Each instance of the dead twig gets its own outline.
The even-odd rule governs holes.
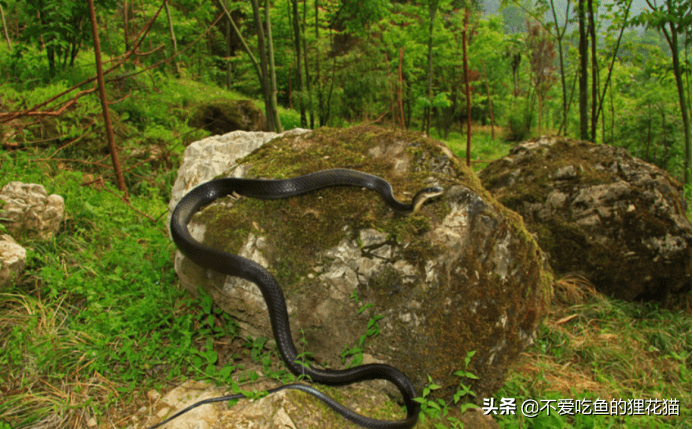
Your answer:
[[[43,116],[58,116],[62,114],[66,109],[76,104],[77,100],[83,96],[95,91],[96,89],[96,85],[95,87],[87,90],[83,90],[57,110],[51,111],[33,111],[31,110],[23,112],[16,112],[0,113],[0,123],[5,122],[4,118],[11,117],[9,120],[15,119],[20,116],[28,116],[32,117]],[[55,99],[56,97],[52,98]]]

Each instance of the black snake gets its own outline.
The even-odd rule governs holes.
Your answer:
[[[301,384],[286,385],[267,391],[271,393],[286,389],[296,389],[312,394],[343,416],[361,426],[377,429],[412,428],[418,419],[420,405],[415,401],[416,391],[410,380],[399,370],[384,364],[369,364],[343,370],[329,370],[312,367],[300,361],[291,334],[285,299],[279,284],[267,270],[255,262],[236,255],[208,247],[193,239],[186,225],[199,209],[219,198],[234,193],[242,196],[263,199],[280,199],[299,195],[326,187],[343,186],[356,186],[376,191],[393,210],[405,215],[416,213],[426,200],[442,194],[444,190],[438,187],[425,188],[417,193],[410,204],[403,204],[394,198],[390,184],[382,178],[356,171],[345,169],[330,169],[290,179],[278,180],[263,180],[232,178],[216,179],[196,187],[181,199],[173,212],[171,220],[171,233],[173,240],[182,253],[198,265],[228,275],[240,277],[256,284],[260,289],[268,308],[272,328],[277,346],[284,363],[295,376],[305,376],[312,382],[330,385],[343,385],[374,379],[388,380],[397,386],[403,397],[407,410],[407,416],[405,420],[391,421],[377,420],[362,416],[338,403],[313,387]],[[202,401],[177,413],[153,428],[160,426],[195,407],[208,403],[225,401],[244,397],[244,395],[231,395]]]

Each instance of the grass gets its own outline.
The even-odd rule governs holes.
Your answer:
[[[48,241],[15,236],[28,250],[27,269],[10,288],[0,291],[0,429],[34,427],[84,427],[92,418],[104,427],[126,427],[127,417],[146,403],[147,389],[165,390],[187,378],[202,379],[237,388],[258,379],[290,379],[276,353],[267,350],[262,339],[239,338],[237,325],[203,294],[194,299],[179,289],[173,266],[174,249],[164,225],[170,191],[185,143],[205,134],[188,128],[183,119],[187,110],[198,101],[215,96],[219,90],[201,84],[177,83],[155,76],[127,90],[131,98],[112,106],[121,119],[123,165],[133,165],[139,160],[129,155],[132,148],[154,144],[165,148],[160,157],[125,173],[133,207],[157,220],[153,223],[124,204],[110,184],[90,183],[100,170],[92,165],[45,160],[64,141],[45,148],[31,147],[16,152],[0,151],[0,186],[12,180],[44,184],[49,192],[65,197],[65,218],[56,236]],[[535,346],[523,353],[496,398],[539,399],[580,398],[679,398],[680,418],[590,416],[550,418],[496,417],[502,428],[583,427],[691,427],[691,309],[675,312],[652,305],[631,304],[604,299],[578,278],[559,281],[551,314],[539,330]],[[489,128],[474,127],[472,160],[494,160],[506,155],[511,145],[491,140]],[[432,388],[426,400],[446,411],[444,415],[431,408],[421,428],[454,427],[461,404],[439,402]],[[56,158],[98,160],[102,137],[95,133],[57,152]],[[63,84],[37,92],[7,93],[7,103],[31,103],[56,92]],[[84,102],[66,118],[66,122],[98,117],[93,104]],[[453,132],[447,143],[458,156],[464,156],[466,138]],[[282,121],[288,130],[298,124],[298,113],[281,110]],[[27,124],[22,130],[28,141],[40,139],[37,128]]]
[[[495,161],[507,155],[513,143],[504,141],[497,137],[493,140],[491,126],[472,125],[472,133],[470,157],[473,170],[478,172],[491,162]],[[462,159],[466,159],[466,155],[467,139],[466,132],[461,133],[454,131],[450,132],[447,140],[438,135],[437,130],[431,129],[431,137],[444,142],[453,152],[457,156]],[[500,137],[502,130],[496,126],[495,134]]]
[[[541,326],[535,346],[525,352],[513,368],[505,386],[495,397],[513,397],[522,400],[532,398],[536,399],[585,398],[593,400],[665,399],[674,398],[680,401],[680,416],[665,417],[657,416],[591,416],[561,417],[558,421],[566,428],[600,427],[690,427],[691,415],[691,324],[690,307],[685,311],[670,311],[653,304],[640,304],[608,299],[597,293],[586,280],[578,277],[568,277],[557,282],[553,306],[547,321]],[[531,419],[513,417],[500,418],[501,426],[510,428],[521,427],[534,428],[555,427],[556,419],[547,417]]]

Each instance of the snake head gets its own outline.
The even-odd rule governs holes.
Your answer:
[[[412,215],[416,214],[423,204],[428,200],[434,198],[443,194],[445,189],[435,186],[437,187],[427,187],[422,189],[413,197],[412,202],[412,212],[408,215]]]

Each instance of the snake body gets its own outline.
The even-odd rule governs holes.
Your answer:
[[[240,277],[257,284],[267,305],[274,337],[282,359],[291,372],[297,376],[306,376],[311,382],[332,385],[344,385],[367,380],[381,379],[392,382],[402,394],[407,410],[407,416],[405,420],[391,421],[376,420],[361,415],[345,407],[313,387],[300,384],[290,384],[269,391],[270,393],[285,389],[298,389],[312,394],[346,418],[364,427],[376,429],[401,429],[413,427],[419,418],[420,406],[415,400],[416,391],[410,380],[400,371],[386,364],[369,364],[343,370],[329,370],[312,367],[300,361],[291,334],[285,299],[279,284],[267,270],[253,261],[239,256],[205,246],[194,239],[188,231],[187,224],[199,209],[219,198],[233,193],[248,197],[263,199],[276,199],[293,197],[326,187],[343,186],[357,186],[378,192],[389,207],[402,214],[415,213],[427,199],[441,194],[444,190],[436,187],[423,189],[413,199],[412,204],[401,203],[393,196],[390,184],[382,178],[356,171],[344,169],[331,169],[285,180],[261,180],[234,178],[216,179],[196,187],[181,199],[173,212],[171,220],[171,233],[173,240],[182,253],[198,265],[228,275]],[[233,395],[206,401],[202,403],[215,402],[243,397],[243,395]],[[186,409],[166,420],[166,422],[189,410]]]

